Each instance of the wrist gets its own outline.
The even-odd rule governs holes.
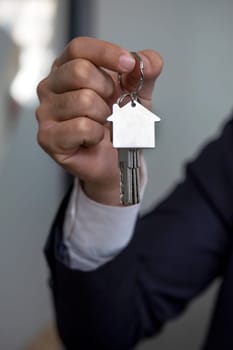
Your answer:
[[[90,199],[97,202],[105,205],[118,206],[123,206],[120,202],[120,183],[116,184],[110,186],[86,182],[81,182],[81,185],[84,192]]]

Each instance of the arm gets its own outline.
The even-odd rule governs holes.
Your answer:
[[[78,347],[109,349],[129,349],[141,339],[159,331],[164,323],[176,316],[184,310],[190,300],[206,288],[214,278],[223,273],[231,236],[232,218],[233,165],[228,153],[232,143],[233,121],[226,126],[221,138],[206,147],[196,161],[187,165],[186,179],[156,208],[138,221],[134,237],[127,247],[115,259],[96,270],[87,273],[77,270],[71,270],[65,266],[56,258],[54,240],[62,236],[62,226],[64,207],[60,212],[52,230],[52,240],[48,246],[47,254],[49,258],[53,279],[53,289],[55,306],[60,334],[68,349],[74,349]]]
[[[119,197],[119,172],[117,164],[117,155],[110,141],[109,125],[105,120],[111,113],[112,105],[122,93],[118,81],[118,73],[123,73],[124,87],[129,90],[133,90],[138,83],[138,73],[134,59],[128,51],[116,45],[91,38],[79,38],[73,40],[65,49],[61,56],[55,60],[50,73],[38,86],[38,95],[40,103],[36,113],[39,125],[38,141],[41,146],[51,157],[68,171],[81,180],[84,191],[88,197],[100,203],[115,206],[120,206]],[[151,50],[140,51],[144,64],[144,83],[139,95],[140,100],[147,108],[151,108],[151,99],[154,83],[162,68],[162,60],[159,54]],[[56,233],[50,237],[49,242],[57,249],[61,249],[59,227],[56,223],[54,229]],[[59,223],[63,225],[63,211],[67,204],[65,200],[58,217]],[[48,258],[52,271],[54,265],[52,255]],[[71,347],[72,336],[68,346]],[[59,257],[63,252],[59,251]],[[52,284],[56,284],[54,278]]]
[[[229,125],[221,139],[209,147],[198,160],[188,167],[186,179],[165,202],[137,223],[134,237],[125,249],[113,260],[94,271],[85,272],[78,270],[70,270],[60,259],[60,249],[63,236],[63,225],[65,212],[69,198],[69,193],[63,203],[55,221],[47,246],[46,252],[51,271],[51,282],[59,331],[64,343],[69,350],[79,347],[89,349],[130,349],[138,340],[159,330],[163,323],[179,313],[186,305],[188,301],[206,287],[214,277],[221,273],[224,263],[223,257],[227,248],[230,216],[228,202],[232,197],[232,164],[227,156],[231,146],[232,125]],[[37,111],[39,126],[38,140],[41,146],[60,164],[67,170],[81,179],[85,193],[92,199],[101,203],[119,206],[119,173],[117,167],[116,154],[111,145],[108,126],[105,121],[111,110],[111,106],[120,93],[117,81],[117,72],[124,72],[125,84],[130,89],[134,86],[135,80],[134,63],[128,51],[115,45],[89,38],[80,38],[71,42],[60,57],[56,60],[48,77],[41,82],[38,89],[40,105]],[[154,82],[162,67],[161,57],[151,50],[141,51],[145,69],[145,82],[139,98],[150,109]]]

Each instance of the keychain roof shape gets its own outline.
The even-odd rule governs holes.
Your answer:
[[[160,118],[142,105],[138,102],[134,101],[132,106],[132,102],[128,102],[127,104],[122,107],[120,107],[117,103],[113,105],[113,113],[106,119],[113,122],[112,133],[112,141],[115,148],[155,148],[155,122],[160,121]]]

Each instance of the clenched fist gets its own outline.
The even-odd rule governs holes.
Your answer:
[[[56,59],[47,78],[41,81],[38,86],[38,95],[40,104],[36,111],[37,119],[39,124],[38,141],[41,147],[57,162],[73,175],[78,177],[82,182],[84,190],[89,197],[104,204],[120,205],[119,196],[119,172],[117,162],[117,152],[111,145],[109,123],[105,121],[112,112],[112,105],[122,93],[118,80],[118,73],[123,73],[124,87],[129,91],[134,90],[138,80],[138,72],[135,66],[135,59],[127,50],[111,43],[91,38],[81,37],[72,40],[64,50],[61,56]],[[162,57],[156,52],[149,49],[139,52],[144,64],[144,83],[139,95],[141,103],[148,108],[151,108],[151,100],[154,83],[162,68]]]

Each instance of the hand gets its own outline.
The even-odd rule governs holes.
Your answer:
[[[111,145],[109,123],[106,123],[106,118],[111,114],[112,106],[121,93],[117,77],[118,73],[123,73],[125,89],[133,91],[138,81],[138,74],[133,56],[126,50],[114,44],[92,38],[82,37],[72,40],[67,46],[61,56],[57,58],[53,64],[50,74],[38,86],[38,95],[40,104],[36,112],[39,125],[38,142],[43,149],[57,162],[69,172],[81,180],[85,191],[90,198],[106,204],[119,205],[119,173],[117,161],[117,152]],[[141,103],[151,109],[151,100],[154,83],[162,68],[162,60],[159,54],[151,50],[140,51],[144,66],[144,83],[139,95]]]

